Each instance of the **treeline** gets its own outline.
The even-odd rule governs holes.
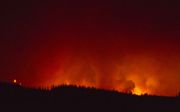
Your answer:
[[[180,112],[180,97],[169,97],[151,96],[147,95],[139,96],[128,94],[120,93],[116,91],[109,91],[100,89],[92,88],[87,88],[79,86],[69,85],[54,86],[51,90],[43,88],[36,89],[34,88],[28,88],[17,85],[5,83],[0,83],[0,111],[4,111],[8,112],[9,111],[22,112],[26,111],[45,112],[61,111],[70,112],[97,112],[95,111],[105,112],[109,111],[110,112],[116,111],[125,112],[174,112]]]

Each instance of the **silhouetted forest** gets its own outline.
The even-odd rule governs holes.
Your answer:
[[[122,112],[180,112],[180,98],[179,96],[175,97],[170,97],[150,96],[148,95],[138,96],[130,94],[118,93],[120,92],[103,90],[93,88],[89,88],[73,86],[69,86],[63,85],[58,87],[54,87],[50,90],[46,89],[41,89],[28,88],[17,85],[5,83],[0,83],[0,112],[113,112],[117,111]]]

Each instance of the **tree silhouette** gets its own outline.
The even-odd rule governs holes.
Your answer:
[[[70,112],[75,111],[82,112],[86,111],[87,112],[98,111],[109,112],[113,111],[140,112],[161,112],[165,111],[174,112],[179,112],[180,110],[179,103],[180,105],[180,97],[179,99],[180,93],[178,97],[165,97],[145,95],[139,96],[134,95],[130,94],[120,93],[116,91],[110,91],[93,88],[87,88],[79,86],[72,85],[68,85],[54,86],[51,90],[47,89],[39,88],[41,89],[27,88],[23,87],[19,85],[10,84],[6,83],[0,83],[0,111],[4,110],[8,112],[13,111],[17,111],[14,109],[16,109],[20,110],[17,112],[32,111],[39,111],[43,112],[56,111],[63,111]]]

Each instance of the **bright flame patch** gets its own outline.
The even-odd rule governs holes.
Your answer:
[[[140,95],[138,96],[145,94],[145,92],[141,89],[137,87],[133,90],[133,92],[132,93],[136,95]]]

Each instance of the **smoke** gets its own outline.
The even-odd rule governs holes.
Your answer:
[[[179,45],[175,41],[159,40],[152,38],[142,37],[141,33],[139,38],[136,35],[129,37],[129,34],[120,36],[121,35],[115,35],[112,33],[105,36],[101,33],[96,33],[92,34],[88,37],[84,38],[88,33],[84,33],[84,35],[79,35],[76,31],[76,34],[70,33],[51,35],[49,35],[54,37],[44,36],[44,38],[32,39],[34,38],[28,39],[29,43],[21,54],[17,53],[17,57],[20,55],[23,59],[18,59],[18,63],[16,69],[14,77],[24,85],[29,86],[33,86],[37,87],[42,86],[44,87],[53,85],[70,84],[81,85],[83,86],[100,88],[112,90],[113,89],[123,92],[127,92],[128,93],[132,92],[136,93],[136,92],[144,94],[144,93],[169,96],[177,95],[180,90],[180,72]],[[158,35],[154,35],[155,38]],[[27,56],[24,58],[21,56]],[[43,37],[41,34],[40,37]]]
[[[114,89],[123,92],[129,93],[137,90],[144,94],[152,94],[170,96],[175,95],[179,92],[180,88],[179,81],[180,83],[180,78],[178,74],[180,73],[180,61],[178,57],[178,49],[173,47],[171,44],[164,42],[159,43],[155,45],[155,42],[153,42],[154,46],[149,46],[148,50],[143,48],[145,47],[143,43],[135,41],[133,42],[137,42],[136,44],[128,43],[129,46],[123,45],[123,39],[120,41],[114,38],[113,42],[109,37],[109,40],[102,41],[101,39],[93,39],[88,42],[91,42],[87,45],[85,40],[80,40],[80,42],[76,40],[71,39],[67,39],[63,50],[57,49],[52,56],[47,56],[53,58],[49,61],[42,57],[42,61],[46,64],[40,70],[39,77],[43,77],[42,86],[47,86],[65,84],[71,84],[107,89]],[[119,44],[115,43],[118,41]],[[41,56],[43,54],[38,54]],[[37,82],[36,86],[39,84]],[[93,42],[96,41],[96,43]]]
[[[179,25],[179,5],[173,1],[172,3],[166,2],[162,3],[154,0],[152,3],[132,0],[127,2],[114,0],[109,1],[85,0],[87,1],[79,0],[75,1],[71,0],[66,1],[62,0],[61,1],[40,3],[31,1],[24,3],[17,2],[11,3],[4,3],[1,8],[3,13],[1,29],[0,48],[1,52],[0,61],[0,69],[1,75],[0,80],[11,80],[16,79],[26,86],[47,86],[64,84],[73,84],[87,86],[92,86],[97,88],[114,89],[124,92],[137,92],[160,95],[164,95],[168,96],[175,95],[180,91],[180,64]],[[168,7],[170,3],[174,7]]]

